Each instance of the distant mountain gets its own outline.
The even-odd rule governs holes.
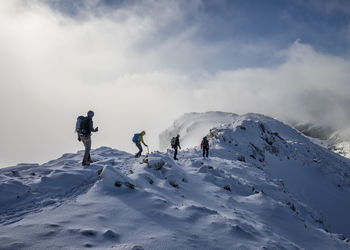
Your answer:
[[[350,210],[350,160],[339,155],[315,143],[294,128],[272,118],[257,114],[240,115],[218,112],[187,114],[180,118],[159,137],[164,149],[173,135],[180,134],[182,145],[188,149],[180,151],[178,162],[172,159],[172,151],[154,152],[147,157],[136,159],[130,154],[110,148],[104,147],[93,150],[92,157],[96,162],[87,167],[81,167],[82,152],[68,154],[42,165],[21,164],[15,167],[0,170],[0,249],[137,249],[349,249],[350,226],[346,216]],[[210,159],[202,158],[199,146],[200,140],[205,134],[210,138]]]
[[[350,158],[350,134],[348,129],[335,129],[330,126],[328,127],[317,125],[310,123],[292,123],[293,128],[294,127],[305,135],[314,138],[327,141],[328,147],[331,150],[347,158]]]

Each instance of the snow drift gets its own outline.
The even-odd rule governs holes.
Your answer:
[[[178,134],[182,135],[181,136],[181,144],[183,148],[190,148],[199,145],[202,138],[211,128],[217,126],[221,124],[230,123],[236,120],[239,115],[231,113],[223,112],[217,112],[195,113],[194,112],[185,114],[178,119],[174,121],[171,127],[170,127],[159,135],[159,146],[160,150],[166,150],[170,145],[170,139]]]
[[[171,135],[180,133],[185,143],[198,140],[206,134],[210,137],[211,150],[209,159],[201,158],[199,146],[180,151],[179,161],[172,161],[172,151],[152,153],[148,158],[136,159],[130,154],[106,147],[92,151],[92,158],[97,161],[84,169],[80,164],[82,153],[64,155],[58,159],[42,165],[23,165],[0,170],[0,249],[73,249],[87,248],[102,249],[349,249],[350,226],[346,214],[350,208],[350,161],[314,143],[294,129],[276,120],[262,115],[252,114],[241,116],[225,113],[226,120],[215,121],[216,113],[210,113],[213,118],[206,122],[204,114],[188,115],[159,137],[169,139]]]

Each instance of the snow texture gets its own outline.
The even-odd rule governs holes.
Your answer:
[[[102,147],[92,151],[92,157],[96,162],[86,167],[81,167],[82,151],[75,154],[68,154],[42,165],[24,164],[0,170],[0,249],[189,249],[349,249],[350,224],[347,214],[350,210],[350,161],[311,141],[296,130],[274,119],[258,114],[237,115],[226,113],[210,113],[210,120],[205,123],[205,115],[193,113],[181,118],[181,123],[168,130],[159,137],[165,141],[173,134],[179,133],[189,144],[208,134],[211,149],[209,159],[202,158],[199,146],[180,151],[177,162],[172,159],[172,150],[151,153],[148,158],[136,159],[131,154],[106,147]],[[223,117],[219,122],[215,122],[216,117]]]
[[[204,135],[208,133],[209,129],[216,126],[233,122],[237,119],[238,115],[232,113],[220,112],[208,112],[204,113],[188,113],[179,118],[180,119],[175,120],[171,127],[170,127],[159,135],[159,146],[160,150],[165,150],[170,147],[171,138],[179,134],[181,135],[181,142],[182,148],[190,148],[199,145],[201,140]]]

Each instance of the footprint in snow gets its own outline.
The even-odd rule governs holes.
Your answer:
[[[89,229],[87,230],[82,230],[81,229],[80,234],[85,236],[88,237],[94,237],[98,234],[97,233],[95,230],[91,230]]]
[[[131,249],[134,250],[143,250],[145,249],[141,246],[135,246]]]

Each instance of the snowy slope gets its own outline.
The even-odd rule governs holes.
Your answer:
[[[80,164],[82,153],[64,155],[58,159],[42,165],[23,165],[0,170],[0,249],[150,249],[350,249],[348,240],[350,227],[345,213],[349,211],[350,161],[324,148],[314,144],[295,130],[271,118],[254,114],[237,116],[229,122],[214,126],[210,132],[211,150],[209,159],[202,158],[198,147],[179,152],[179,161],[172,161],[172,152],[153,152],[145,163],[127,153],[105,147],[94,150],[91,155],[97,162],[84,169]],[[197,133],[187,133],[185,137],[192,141],[191,135]],[[178,133],[169,129],[168,134]],[[188,120],[187,124],[195,123]]]
[[[198,145],[204,135],[212,128],[221,124],[231,123],[237,119],[238,115],[231,113],[215,111],[217,112],[211,111],[212,112],[198,113],[187,113],[182,116],[176,120],[174,122],[169,128],[160,134],[159,139],[159,147],[161,151],[165,150],[169,147],[169,143],[172,137],[178,134],[182,135],[181,136],[181,142],[182,148],[190,148]]]
[[[233,154],[245,157],[246,161],[255,166],[263,169],[274,178],[278,178],[282,180],[286,188],[298,199],[311,207],[316,208],[319,214],[319,218],[328,229],[350,235],[350,221],[344,221],[350,208],[350,182],[349,175],[350,169],[349,160],[342,157],[320,146],[314,144],[307,138],[299,134],[293,129],[271,118],[258,115],[251,114],[242,117],[233,124],[227,125],[212,131],[212,135],[222,141],[228,142],[227,144],[234,144],[234,149],[229,145],[226,147],[221,143],[215,144],[215,154],[220,156],[222,151],[232,150]],[[221,157],[225,157],[223,153]]]
[[[309,138],[314,138],[322,140],[324,145],[327,145],[328,148],[334,152],[347,158],[350,158],[350,128],[342,129],[335,129],[331,127],[325,127],[308,123],[296,123],[291,122],[292,126],[294,127],[305,135],[311,137]]]
[[[343,156],[347,158],[350,158],[350,141],[339,141],[341,142],[332,143],[329,147],[330,149],[338,154]]]

